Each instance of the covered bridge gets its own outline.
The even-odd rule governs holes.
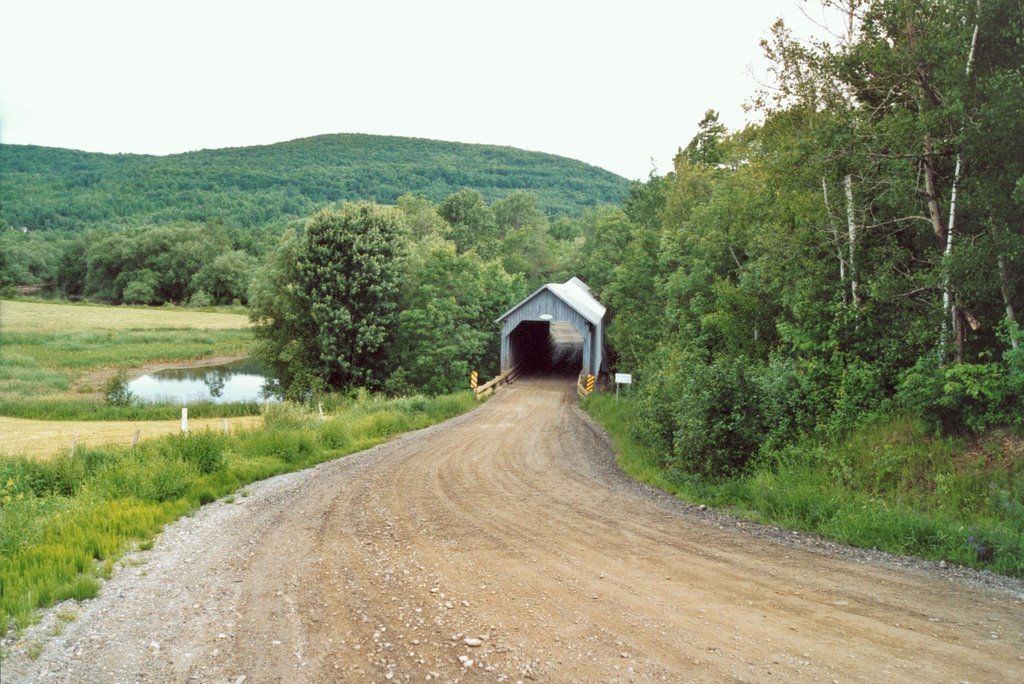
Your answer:
[[[575,277],[563,283],[549,283],[540,288],[496,320],[502,323],[501,342],[501,372],[516,366],[523,372],[562,372],[575,375],[581,373],[598,376],[606,366],[604,355],[604,317],[606,310],[591,294],[587,284]]]

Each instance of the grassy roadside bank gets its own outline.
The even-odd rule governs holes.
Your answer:
[[[814,533],[841,543],[960,564],[1014,577],[1024,577],[1024,455],[1020,441],[1007,436],[992,436],[988,442],[970,444],[956,439],[931,437],[907,419],[896,418],[858,430],[840,444],[808,443],[785,450],[744,476],[726,480],[710,480],[673,471],[654,450],[641,443],[631,432],[632,408],[629,399],[595,394],[584,403],[586,411],[611,434],[620,466],[629,475],[687,501],[706,504],[758,522]]]
[[[470,410],[477,405],[470,391],[432,398],[414,397],[387,400],[368,396],[356,399],[325,398],[328,420],[321,421],[318,414],[289,403],[270,406],[262,428],[227,436],[214,430],[141,442],[134,448],[81,448],[74,458],[64,455],[52,459],[0,458],[0,621],[5,631],[30,625],[38,609],[68,598],[83,599],[96,595],[101,579],[112,574],[114,561],[133,546],[145,548],[164,525],[206,503],[225,497],[247,484],[366,449],[400,433],[418,429]]]

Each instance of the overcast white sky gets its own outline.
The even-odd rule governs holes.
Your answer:
[[[483,0],[286,0],[0,0],[0,141],[107,152],[172,153],[198,149],[271,143],[324,133],[361,132],[504,145],[559,154],[597,165],[632,179],[647,178],[653,161],[660,173],[670,170],[673,153],[690,140],[705,109],[716,108],[731,128],[741,127],[747,117],[740,107],[758,87],[752,74],[765,70],[758,42],[780,15],[804,34],[814,29],[799,9],[820,15],[819,3],[794,0],[561,0],[500,2]]]

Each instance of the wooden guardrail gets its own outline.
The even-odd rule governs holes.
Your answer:
[[[509,384],[515,380],[520,374],[520,370],[517,365],[503,372],[488,382],[473,388],[476,398],[479,399],[494,391],[503,384]]]

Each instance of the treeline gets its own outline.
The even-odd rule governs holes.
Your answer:
[[[934,428],[954,432],[982,431],[995,426],[1024,425],[1024,351],[1017,313],[1024,290],[1024,70],[1024,5],[1014,0],[984,2],[886,0],[854,4],[846,38],[833,45],[797,42],[780,21],[765,44],[779,87],[757,96],[765,123],[730,133],[709,110],[695,138],[676,156],[673,172],[634,187],[625,204],[626,222],[601,228],[581,247],[581,274],[613,314],[608,334],[618,369],[637,373],[638,436],[659,450],[669,471],[717,476],[739,474],[805,435],[836,439],[871,417],[903,408],[926,419]]]
[[[302,235],[309,217],[285,228],[246,229],[217,222],[183,223],[116,230],[92,230],[76,235],[61,231],[33,232],[0,229],[0,290],[26,285],[55,296],[120,304],[153,305],[169,304],[199,306],[248,303],[250,288],[258,266],[275,251],[283,235]],[[437,203],[406,193],[393,205],[399,209],[404,254],[443,241],[460,254],[472,252],[485,262],[498,264],[506,273],[518,276],[526,286],[535,287],[553,278],[563,278],[574,272],[585,237],[610,220],[615,224],[622,212],[605,206],[578,215],[549,217],[533,192],[515,191],[491,204],[475,189],[461,189]],[[411,271],[407,276],[412,283],[418,275]]]
[[[30,286],[33,290],[71,299],[86,299],[117,304],[158,305],[167,303],[206,306],[217,304],[246,304],[252,275],[266,244],[273,244],[274,236],[229,229],[220,224],[181,224],[114,231],[95,230],[76,235],[61,233],[25,233],[10,230],[0,231],[0,292],[18,286]]]
[[[503,147],[381,136],[347,134],[319,136],[271,145],[199,151],[165,156],[125,154],[113,155],[25,145],[0,145],[0,228],[75,231],[100,228],[113,229],[182,223],[218,222],[247,229],[286,225],[289,221],[306,218],[324,205],[341,201],[367,200],[390,204],[407,192],[439,202],[461,188],[477,189],[489,203],[520,189],[536,194],[538,206],[548,213],[579,215],[584,208],[621,201],[628,181],[602,169],[558,156]]]

